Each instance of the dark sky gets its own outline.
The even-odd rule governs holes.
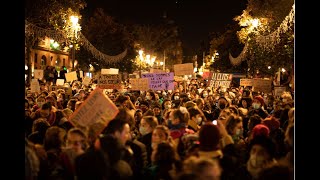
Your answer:
[[[91,8],[100,7],[104,9],[107,14],[116,18],[119,23],[124,22],[130,22],[142,24],[151,24],[159,22],[165,11],[168,18],[173,19],[180,29],[180,34],[184,47],[194,52],[200,45],[201,41],[206,40],[210,32],[219,31],[223,31],[227,24],[234,23],[233,18],[241,13],[246,8],[247,0],[86,0],[88,5],[87,8]]]

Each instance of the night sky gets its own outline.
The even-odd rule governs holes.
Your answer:
[[[128,22],[142,24],[153,24],[159,22],[164,14],[165,11],[168,18],[173,19],[180,29],[180,34],[184,47],[193,51],[200,47],[201,41],[206,40],[210,32],[223,31],[226,25],[232,23],[236,23],[233,19],[235,16],[240,15],[245,8],[246,8],[247,0],[86,0],[88,9],[93,9],[97,7],[100,7],[104,9],[106,14],[113,16],[119,23]]]

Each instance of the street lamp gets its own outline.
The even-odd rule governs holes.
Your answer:
[[[79,24],[78,25],[78,20],[79,20],[78,16],[70,16],[70,20],[72,24],[71,29],[72,27],[72,36],[73,34],[72,39],[73,37],[72,42],[72,71],[74,70],[75,62],[75,50],[78,33],[79,30],[80,32],[80,28],[81,28]]]

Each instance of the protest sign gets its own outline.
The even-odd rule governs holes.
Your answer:
[[[131,85],[131,89],[134,90],[138,90],[145,91],[149,90],[149,82],[148,78],[140,78],[138,79],[130,79],[129,81]]]
[[[226,88],[230,87],[230,86],[232,79],[232,74],[224,73],[212,73],[212,74],[210,82],[210,86],[212,86],[214,88],[222,87],[226,87]]]
[[[98,87],[102,89],[121,89],[121,75],[119,74],[101,74],[98,79],[98,83],[97,86]]]
[[[76,71],[73,71],[65,74],[66,80],[66,82],[71,82],[75,80],[78,80]]]
[[[57,79],[56,81],[56,85],[59,86],[63,86],[64,85],[64,81],[66,80],[63,79]]]
[[[240,86],[245,86],[243,87],[249,86],[253,86],[253,81],[255,80],[251,79],[240,79]]]
[[[170,73],[150,73],[142,74],[142,78],[148,78],[149,85],[149,89],[156,90],[174,90],[174,83],[173,85],[174,79],[174,73],[172,72]]]
[[[89,86],[90,83],[92,78],[91,78],[87,76],[86,75],[83,79],[82,84],[86,86]]]
[[[111,69],[101,69],[101,74],[118,74],[119,69],[113,68],[109,68]]]
[[[272,84],[271,80],[267,79],[254,79],[253,84],[253,91],[256,92],[260,91],[261,92],[268,93],[272,92],[272,88],[271,84]]]
[[[185,63],[183,64],[175,64],[174,67],[174,75],[178,76],[179,75],[192,75],[194,72],[193,63]]]
[[[38,79],[32,79],[30,84],[31,92],[36,92],[40,93],[40,87]]]
[[[41,69],[34,69],[34,78],[37,79],[43,79],[44,73],[45,72]]]
[[[109,121],[115,118],[119,111],[119,110],[113,102],[104,94],[102,89],[96,88],[87,98],[75,111],[70,117],[68,120],[76,127],[83,129],[89,130],[90,133],[96,135],[100,134],[102,130],[106,127]]]

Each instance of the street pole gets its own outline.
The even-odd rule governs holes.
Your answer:
[[[75,69],[74,65],[75,61],[75,44],[73,41],[72,52],[72,71],[76,70]]]
[[[165,61],[166,63],[165,58],[165,51],[164,49],[164,54],[163,67],[163,71],[167,71],[165,69]]]

